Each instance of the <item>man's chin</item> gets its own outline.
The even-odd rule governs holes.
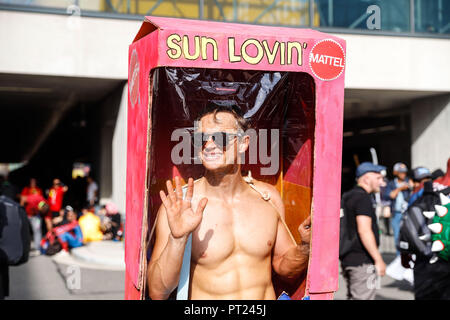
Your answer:
[[[202,163],[206,170],[210,171],[219,170],[227,167],[227,165],[225,163],[221,162],[214,162],[202,161]]]
[[[230,168],[235,166],[235,164],[229,164],[222,161],[218,162],[202,161],[202,164],[205,169],[209,171],[224,171],[224,170],[228,171]]]

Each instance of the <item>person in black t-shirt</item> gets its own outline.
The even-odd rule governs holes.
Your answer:
[[[343,275],[347,283],[347,298],[354,300],[373,300],[375,297],[375,291],[379,286],[379,276],[384,276],[385,272],[386,266],[378,249],[379,243],[379,232],[372,195],[372,193],[380,192],[380,188],[384,182],[381,172],[386,169],[384,166],[375,165],[369,162],[364,162],[358,166],[356,171],[357,185],[351,190],[349,195],[346,199],[345,208],[350,223],[348,232],[353,233],[355,240],[350,251],[343,257],[341,257],[341,264],[343,271]]]

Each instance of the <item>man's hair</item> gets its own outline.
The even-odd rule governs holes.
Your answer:
[[[226,104],[219,104],[215,102],[209,102],[203,110],[197,115],[196,121],[200,121],[202,117],[203,117],[209,114],[213,114],[213,118],[216,123],[220,122],[215,115],[219,112],[227,112],[232,114],[235,118],[239,129],[245,132],[249,128],[249,124],[248,120],[244,118],[244,114],[240,108],[235,102],[231,102],[231,104],[228,100]]]

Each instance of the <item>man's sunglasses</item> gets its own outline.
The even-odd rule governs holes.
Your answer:
[[[218,148],[222,149],[228,145],[232,142],[234,138],[243,136],[239,133],[218,132],[210,133],[197,132],[193,132],[192,135],[192,143],[195,147],[199,148],[203,148],[210,139],[211,138],[214,143]]]

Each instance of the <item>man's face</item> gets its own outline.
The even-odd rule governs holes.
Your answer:
[[[32,187],[32,188],[36,187],[36,179],[32,178],[31,180],[30,178],[30,187]]]
[[[58,179],[54,179],[53,182],[53,186],[56,187],[60,185],[60,180]]]
[[[368,174],[367,172],[369,184],[372,190],[372,192],[380,192],[380,188],[384,183],[382,174],[374,172],[369,172]]]
[[[216,122],[214,118],[214,114],[208,114],[202,117],[199,124],[198,132],[209,134],[220,133],[228,133],[228,139],[223,139],[223,148],[218,142],[217,144],[213,141],[213,137],[209,137],[199,152],[199,157],[201,160],[204,167],[208,170],[215,170],[227,167],[227,166],[238,163],[239,153],[244,152],[248,146],[248,137],[242,140],[236,135],[238,132],[238,127],[236,118],[230,112],[218,112],[216,115]],[[214,135],[214,140],[216,137],[221,138],[223,134]]]
[[[399,172],[395,171],[394,174],[396,176],[401,180],[405,180],[406,178],[406,174],[407,176],[406,172]]]
[[[76,221],[77,215],[74,211],[68,211],[67,214],[67,220],[70,222],[74,221],[75,219]]]

